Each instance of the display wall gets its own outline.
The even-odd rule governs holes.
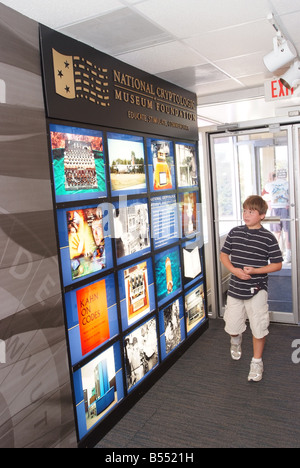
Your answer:
[[[49,161],[52,174],[53,202],[56,218],[57,241],[75,419],[79,447],[92,446],[141,396],[208,326],[206,305],[205,268],[202,230],[200,181],[198,161],[196,95],[127,65],[77,41],[40,25],[40,34],[48,133]]]

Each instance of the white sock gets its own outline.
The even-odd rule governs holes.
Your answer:
[[[262,362],[262,358],[260,358],[258,359],[253,357],[252,360],[252,362],[257,363],[258,363]]]
[[[242,335],[237,335],[239,336],[231,336],[231,344],[236,345],[242,344],[241,343],[242,339]]]

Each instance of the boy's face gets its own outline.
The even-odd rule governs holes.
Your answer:
[[[243,211],[243,219],[246,225],[249,229],[259,229],[261,226],[261,221],[265,218],[265,214],[261,214],[256,210],[244,208]]]

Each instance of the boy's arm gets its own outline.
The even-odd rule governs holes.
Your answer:
[[[250,267],[244,267],[244,272],[250,275],[257,274],[265,274],[272,273],[278,271],[280,271],[282,268],[282,262],[278,263],[271,263],[266,266],[258,268]]]
[[[249,273],[240,268],[235,268],[231,263],[229,255],[224,253],[225,252],[221,252],[220,256],[220,260],[223,265],[233,274],[237,277],[242,280],[249,280],[251,277]]]

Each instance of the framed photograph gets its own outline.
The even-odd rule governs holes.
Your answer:
[[[167,250],[155,255],[155,271],[156,277],[157,295],[158,305],[160,306],[164,304],[178,294],[182,290],[181,267],[179,247],[175,247]]]
[[[180,236],[178,222],[178,213],[176,195],[169,195],[165,194],[160,196],[151,198],[151,212],[152,218],[151,231],[151,235],[154,240],[154,248],[157,249],[171,244],[177,241]]]
[[[150,252],[151,247],[150,238],[150,231],[147,199],[140,199],[138,200],[127,200],[114,203],[114,212],[113,216],[114,220],[114,235],[116,246],[117,263],[120,264],[138,258],[142,255]]]
[[[123,269],[118,272],[120,293],[120,301],[122,325],[123,330],[127,330],[133,324],[155,310],[155,294],[153,272],[152,263],[152,259],[145,260],[145,261],[133,264],[133,265]]]
[[[119,403],[119,401],[124,398],[124,393],[120,347],[120,343],[118,342],[111,347],[99,354],[99,356],[92,360],[87,364],[82,367],[73,374],[78,431],[80,440]]]
[[[156,318],[153,317],[125,336],[124,341],[124,349],[126,376],[127,388],[129,392],[148,375],[158,364],[158,353],[157,330]]]
[[[204,293],[204,289],[203,282],[186,293],[185,298],[185,306],[186,324],[187,334],[188,336],[204,321],[205,317]]]
[[[103,134],[99,131],[90,129],[51,124],[49,125],[50,135],[51,150],[56,202],[61,203],[73,201],[80,201],[107,196],[106,173],[106,165],[103,144]]]
[[[66,208],[57,210],[57,214],[60,246],[60,251],[64,286],[77,282],[84,278],[89,277],[106,269],[111,268],[113,264],[111,240],[109,206],[105,203],[99,205],[85,206],[78,208]]]
[[[111,188],[112,196],[136,194],[145,193],[147,190],[145,164],[144,139],[141,137],[124,134],[108,133],[107,138],[110,177],[111,179]]]
[[[67,320],[71,359],[72,365],[79,363],[84,358],[99,348],[108,341],[119,333],[114,275],[112,274],[104,278],[79,288],[73,290],[65,294],[65,299]]]
[[[161,347],[162,359],[164,359],[173,351],[174,351],[185,338],[184,310],[183,303],[183,298],[179,296],[179,298],[165,308],[160,310],[159,315],[159,319],[160,339]]]
[[[198,174],[197,161],[196,146],[192,144],[180,143],[176,143],[175,147],[176,149],[176,158],[177,178],[178,188],[198,188]]]
[[[174,154],[173,151],[173,143],[169,141],[147,138],[147,147],[149,170],[150,191],[174,190],[176,188],[175,179]]]
[[[186,192],[182,193],[179,193],[179,204],[178,202],[179,211],[181,234],[181,238],[187,238],[192,239],[201,232],[199,196],[198,192]]]

